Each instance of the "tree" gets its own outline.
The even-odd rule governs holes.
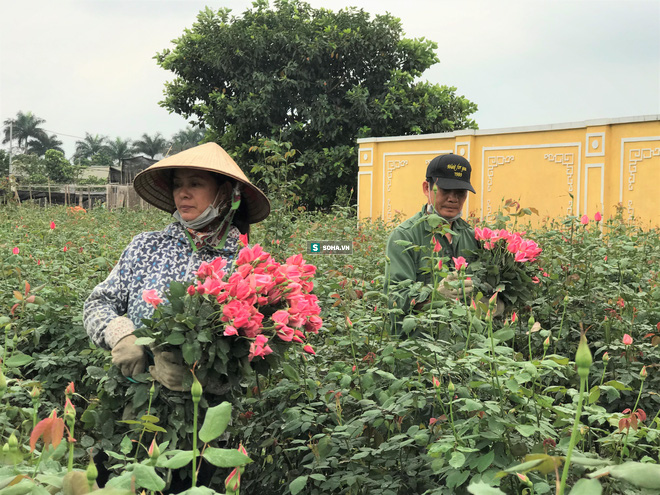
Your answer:
[[[61,147],[63,143],[55,134],[49,135],[44,132],[44,135],[36,139],[29,141],[27,149],[27,153],[33,153],[42,158],[48,150],[52,149],[64,153],[64,151]]]
[[[130,139],[124,140],[118,137],[114,141],[110,141],[106,146],[106,150],[109,157],[118,165],[120,164],[121,160],[131,157],[133,153]]]
[[[76,150],[74,156],[75,159],[91,160],[93,156],[104,151],[106,146],[107,137],[97,134],[93,136],[89,133],[86,133],[84,140],[76,142]]]
[[[65,158],[63,153],[55,150],[48,150],[45,154],[44,162],[46,174],[49,180],[58,183],[70,183],[74,182],[78,175],[78,168],[73,165]]]
[[[300,0],[277,0],[272,10],[266,0],[258,0],[239,17],[230,18],[228,8],[214,12],[208,8],[199,13],[197,22],[176,41],[173,50],[166,49],[155,56],[159,65],[175,74],[175,79],[166,84],[162,106],[206,127],[209,135],[237,158],[244,165],[259,159],[249,154],[248,149],[259,144],[259,138],[272,138],[279,142],[289,142],[302,153],[299,159],[305,165],[298,172],[308,174],[305,202],[328,205],[339,186],[355,186],[357,174],[356,137],[402,135],[448,131],[477,126],[469,116],[478,109],[475,104],[455,93],[455,88],[418,81],[423,72],[437,62],[436,43],[425,39],[404,39],[399,20],[387,14],[373,17],[362,10],[350,8],[335,12],[325,9],[314,9]]]
[[[15,174],[20,177],[22,183],[33,184],[45,184],[48,180],[47,171],[46,169],[45,160],[39,157],[35,154],[30,153],[28,154],[22,154],[15,157],[12,164]]]
[[[178,132],[172,137],[171,146],[171,153],[177,153],[198,145],[205,137],[205,131],[200,128],[189,127]]]
[[[0,178],[3,177],[7,177],[9,174],[9,154],[7,151],[0,149]]]
[[[168,145],[164,137],[160,133],[156,133],[153,137],[144,132],[141,139],[134,142],[133,149],[136,153],[141,153],[153,159],[157,154],[163,154],[167,151]]]
[[[32,139],[40,139],[47,138],[46,132],[39,126],[45,122],[45,120],[37,117],[31,112],[24,113],[20,110],[14,119],[6,119],[4,122],[4,134],[3,143],[9,143],[11,134],[11,140],[16,140],[19,148],[22,148],[22,153],[27,153],[28,147],[28,142]]]

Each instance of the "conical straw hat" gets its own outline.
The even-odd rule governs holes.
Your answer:
[[[192,168],[226,176],[242,183],[242,197],[247,206],[248,223],[256,223],[267,217],[270,212],[270,204],[264,193],[250,182],[237,164],[224,149],[217,144],[210,142],[189,149],[163,159],[139,173],[134,180],[134,188],[137,194],[150,204],[162,210],[173,213],[176,209],[171,188],[170,171],[177,168]]]

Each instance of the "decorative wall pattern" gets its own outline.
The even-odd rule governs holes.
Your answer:
[[[628,190],[633,191],[637,169],[637,164],[638,164],[645,159],[649,159],[655,157],[660,156],[660,147],[656,147],[654,148],[638,148],[629,150],[629,157],[628,170],[629,174],[628,181]]]
[[[512,154],[507,156],[496,156],[488,157],[488,161],[487,174],[488,176],[487,189],[490,193],[493,182],[494,168],[503,165],[513,162],[515,158]]]
[[[497,130],[464,130],[430,135],[362,138],[358,139],[359,191],[360,216],[367,215],[388,220],[400,211],[406,218],[416,213],[423,198],[420,181],[431,159],[440,154],[455,153],[468,159],[473,166],[471,180],[477,194],[469,194],[464,212],[483,220],[496,215],[501,202],[511,197],[539,210],[539,217],[533,216],[528,219],[535,225],[546,218],[595,213],[600,210],[605,219],[615,215],[617,206],[636,221],[653,227],[660,225],[660,114],[636,117],[604,119]]]
[[[402,168],[408,165],[408,160],[388,160],[387,163],[387,179],[386,188],[387,192],[391,191],[393,172],[398,169]]]

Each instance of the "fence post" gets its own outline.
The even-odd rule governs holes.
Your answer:
[[[88,185],[87,191],[88,201],[88,209],[90,209],[92,208],[91,195],[90,190],[91,186]]]
[[[49,179],[47,184],[48,192],[48,198],[49,206],[52,206],[52,199],[51,192],[50,181]]]

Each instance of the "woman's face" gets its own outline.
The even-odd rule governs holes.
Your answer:
[[[192,169],[175,169],[173,177],[173,187],[172,189],[174,202],[183,220],[187,221],[191,221],[197,218],[215,199],[219,188],[214,175],[209,172]],[[218,198],[216,205],[224,198]]]

